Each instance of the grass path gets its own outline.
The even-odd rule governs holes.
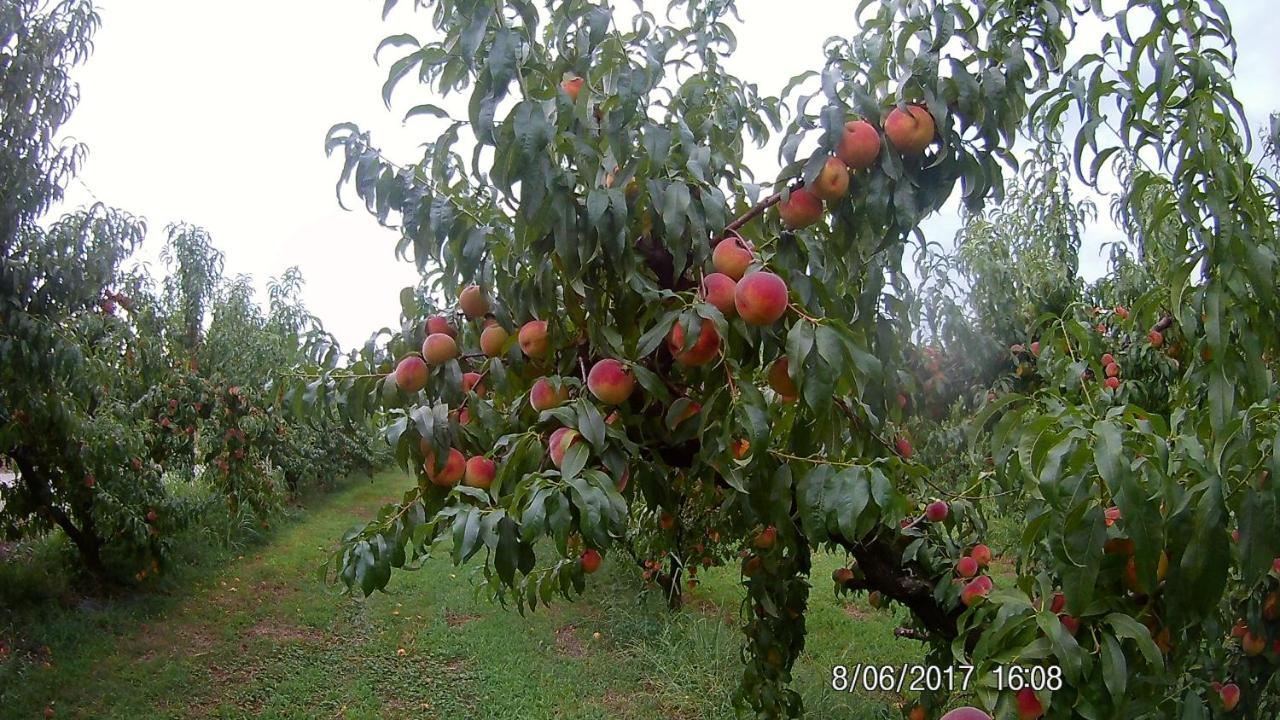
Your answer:
[[[0,638],[13,650],[0,663],[0,718],[38,718],[47,706],[62,718],[732,718],[730,695],[739,673],[737,616],[740,593],[733,569],[710,572],[683,612],[671,615],[656,597],[645,598],[634,569],[608,560],[583,599],[525,617],[491,604],[475,592],[474,567],[455,568],[442,558],[417,571],[395,575],[387,593],[360,600],[340,595],[318,580],[318,565],[343,531],[401,493],[407,481],[394,471],[323,496],[241,557],[206,553],[201,563],[179,570],[155,591],[109,600],[71,599],[0,611]],[[815,718],[882,718],[894,697],[833,693],[828,686],[832,664],[915,662],[921,657],[918,643],[892,638],[895,615],[870,610],[863,600],[847,606],[835,602],[826,580],[837,559],[822,557],[815,563],[809,646],[795,669],[796,684]]]

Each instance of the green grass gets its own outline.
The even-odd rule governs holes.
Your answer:
[[[613,559],[592,579],[586,597],[523,617],[488,602],[476,589],[475,568],[433,559],[420,571],[395,575],[386,593],[359,601],[318,582],[317,568],[342,532],[403,491],[406,479],[390,471],[321,497],[239,555],[207,548],[145,592],[105,599],[77,597],[48,567],[63,551],[49,546],[0,568],[0,638],[11,651],[0,663],[0,718],[35,718],[49,705],[59,718],[307,718],[733,718],[730,696],[740,671],[738,617],[741,594],[733,568],[708,572],[681,612],[669,613],[658,597],[645,594],[634,567]],[[793,674],[812,717],[890,718],[895,696],[832,692],[829,683],[833,664],[920,662],[922,645],[891,635],[904,616],[871,610],[865,601],[836,602],[827,581],[838,559],[821,555],[815,562],[807,648]]]

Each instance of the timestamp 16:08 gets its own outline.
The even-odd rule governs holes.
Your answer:
[[[969,691],[977,679],[974,665],[960,665],[945,667],[922,664],[880,665],[860,663],[852,666],[837,665],[832,667],[831,688],[838,692],[906,692]],[[1055,666],[995,666],[989,670],[990,679],[987,684],[998,690],[1020,690],[1024,688],[1055,691],[1061,688],[1063,683],[1061,667]]]

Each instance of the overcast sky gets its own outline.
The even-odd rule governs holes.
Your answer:
[[[440,127],[427,118],[400,123],[405,109],[430,98],[405,86],[388,112],[379,95],[386,71],[373,63],[372,52],[383,37],[404,31],[424,36],[430,28],[426,12],[413,13],[407,0],[383,23],[380,0],[100,0],[102,23],[92,58],[74,75],[81,85],[82,102],[63,133],[89,145],[89,158],[79,180],[70,186],[66,205],[77,206],[98,200],[148,218],[152,232],[140,257],[157,264],[165,225],[179,220],[206,227],[226,257],[228,274],[251,273],[259,287],[290,265],[299,265],[306,280],[305,301],[347,348],[364,341],[372,330],[398,322],[398,288],[417,282],[414,268],[394,258],[395,233],[379,227],[365,211],[343,212],[333,196],[341,160],[324,158],[323,141],[329,126],[341,121],[356,121],[392,157],[414,160],[416,146]],[[746,26],[738,29],[739,51],[730,69],[775,94],[793,74],[822,65],[821,43],[831,33],[852,31],[853,0],[738,0]],[[1279,14],[1273,0],[1226,0],[1241,46],[1236,89],[1257,129],[1280,104]],[[1082,255],[1087,275],[1100,271],[1099,246],[1116,233],[1104,224],[1091,232]],[[948,244],[958,225],[952,216],[928,224],[929,237]],[[752,163],[760,180],[777,171],[771,151]],[[394,49],[384,53],[384,66],[396,57]]]

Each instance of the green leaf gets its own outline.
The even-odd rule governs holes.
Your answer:
[[[566,452],[563,459],[560,470],[561,476],[567,479],[571,479],[577,476],[578,474],[585,466],[589,457],[589,450],[587,446],[581,443],[573,443]]]
[[[1101,661],[1104,682],[1113,700],[1120,705],[1126,688],[1128,670],[1125,656],[1118,641],[1111,634],[1102,634],[1102,646]]]

